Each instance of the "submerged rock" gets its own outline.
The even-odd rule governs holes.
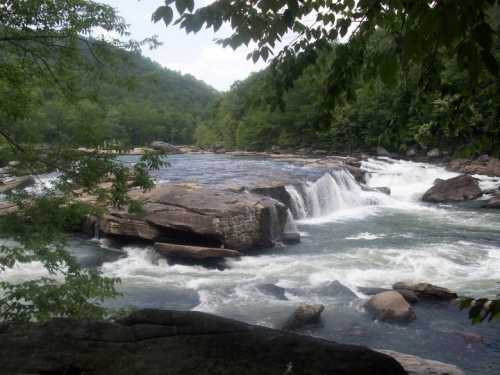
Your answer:
[[[279,240],[287,220],[287,210],[285,206],[273,199],[253,194],[232,192],[225,190],[215,190],[208,187],[194,184],[167,184],[157,186],[149,192],[133,191],[129,194],[132,198],[143,202],[143,213],[135,215],[123,210],[111,209],[99,219],[99,231],[104,234],[160,242],[179,243],[185,245],[209,247],[223,247],[236,250],[243,250],[259,247],[269,247]]]
[[[420,283],[414,284],[402,282],[399,282],[393,285],[393,289],[397,291],[401,290],[405,290],[414,292],[419,299],[426,300],[444,301],[448,301],[458,298],[457,294],[449,290],[449,289],[437,286],[427,283]]]
[[[11,375],[31,374],[156,375],[160,374],[179,375],[207,375],[211,374],[226,375],[285,375],[321,375],[325,374],[346,375],[406,375],[402,366],[393,357],[359,346],[338,344],[334,342],[251,325],[199,312],[182,311],[141,310],[118,322],[56,319],[43,323],[5,323],[1,325],[0,358],[3,373]]]
[[[410,355],[388,350],[377,350],[380,352],[392,357],[398,361],[409,375],[465,375],[465,372],[453,365],[437,361],[424,359],[416,356]]]
[[[213,259],[231,257],[238,257],[242,255],[239,251],[221,248],[214,248],[194,246],[190,246],[167,243],[155,243],[155,249],[163,255],[176,258],[184,258],[198,260]]]
[[[301,242],[301,238],[300,233],[296,232],[284,232],[281,238],[282,242],[286,244],[297,244]]]
[[[387,288],[369,287],[357,287],[357,290],[362,293],[368,296],[370,296],[378,294],[384,292],[390,291],[392,290]]]
[[[358,298],[357,295],[346,286],[336,280],[329,282],[319,288],[314,290],[320,295],[348,299],[354,299]]]
[[[324,305],[320,304],[301,304],[294,312],[285,323],[281,329],[288,330],[296,330],[302,328],[307,325],[319,323],[321,315],[324,309]]]
[[[264,294],[275,297],[276,299],[281,300],[288,300],[288,299],[285,294],[286,290],[286,289],[270,283],[265,283],[267,284],[261,284],[257,286],[257,289]]]
[[[458,202],[470,200],[480,197],[482,193],[477,179],[467,175],[462,175],[449,179],[436,181],[435,185],[425,192],[422,198],[423,201],[436,203],[447,202]]]
[[[369,299],[364,306],[366,310],[374,315],[377,319],[385,321],[400,321],[400,322],[416,320],[416,315],[413,309],[400,293],[393,291],[388,291],[377,294]]]

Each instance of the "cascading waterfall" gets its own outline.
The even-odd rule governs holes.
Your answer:
[[[291,207],[294,218],[298,219],[311,218],[326,216],[342,209],[357,207],[363,204],[362,194],[362,190],[351,174],[344,170],[328,172],[314,182],[307,182],[299,188],[291,185],[286,187],[287,191],[290,195],[291,199]]]
[[[290,209],[288,209],[287,212],[287,218],[284,230],[285,233],[298,233],[298,228],[294,220],[293,214],[292,213]]]
[[[291,204],[292,214],[293,218],[298,219],[303,219],[308,216],[306,208],[306,204],[301,194],[296,187],[292,185],[289,185],[285,187],[291,198]]]

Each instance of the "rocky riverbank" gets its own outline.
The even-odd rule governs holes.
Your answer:
[[[203,313],[159,310],[139,310],[125,318],[114,321],[89,321],[66,319],[57,319],[42,323],[0,323],[0,360],[3,374],[10,375],[32,374],[141,374],[145,375],[163,373],[174,374],[229,374],[254,375],[258,374],[359,375],[417,374],[422,375],[463,375],[462,371],[455,367],[436,361],[428,361],[417,357],[391,351],[375,351],[361,346],[343,345],[334,342],[256,326]]]

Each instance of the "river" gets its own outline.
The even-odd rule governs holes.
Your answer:
[[[105,239],[91,241],[74,239],[72,251],[85,266],[99,267],[106,276],[121,278],[120,290],[125,293],[123,297],[108,304],[114,307],[131,306],[198,310],[272,327],[279,326],[301,302],[325,304],[321,325],[306,329],[304,333],[345,343],[360,344],[374,348],[394,350],[454,364],[464,369],[469,374],[500,374],[500,321],[472,326],[464,313],[453,306],[420,302],[414,306],[418,320],[404,325],[375,321],[361,308],[366,297],[355,288],[362,286],[387,287],[398,281],[429,282],[452,289],[461,295],[493,297],[500,293],[500,211],[478,209],[478,202],[455,205],[429,205],[418,200],[437,178],[448,178],[458,175],[439,166],[384,158],[365,160],[362,167],[370,172],[367,184],[372,187],[390,187],[391,195],[363,190],[347,172],[326,174],[294,163],[262,158],[238,157],[222,155],[179,155],[169,157],[170,167],[160,171],[156,176],[159,182],[192,181],[214,185],[239,183],[258,178],[292,178],[304,181],[301,190],[291,185],[287,188],[293,198],[294,224],[303,236],[300,244],[260,250],[251,255],[226,262],[226,268],[204,267],[199,265],[171,264],[145,245],[120,245]],[[33,263],[4,273],[1,279],[16,280],[44,274],[39,264]],[[263,290],[264,284],[273,284],[285,289],[286,300]],[[500,185],[500,179],[481,177],[481,187],[487,188]],[[125,162],[133,162],[134,158],[126,158]],[[344,287],[331,283],[339,281]]]

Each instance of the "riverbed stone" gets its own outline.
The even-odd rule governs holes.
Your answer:
[[[293,313],[284,324],[282,328],[284,330],[297,330],[302,328],[307,325],[316,324],[320,321],[321,315],[324,310],[324,305],[320,304],[301,304]]]
[[[461,175],[450,179],[439,181],[423,194],[422,200],[426,202],[440,203],[445,202],[458,202],[471,200],[480,197],[482,194],[481,190],[479,186],[478,180],[468,175]]]
[[[378,320],[389,321],[408,322],[416,319],[416,315],[413,309],[400,293],[393,291],[388,291],[377,294],[369,299],[364,306],[366,310],[374,315]]]
[[[99,229],[102,234],[158,242],[178,243],[184,245],[211,247],[223,247],[240,251],[255,248],[273,246],[283,233],[287,218],[287,207],[274,199],[254,194],[233,192],[226,190],[219,190],[204,185],[192,184],[161,184],[147,192],[136,190],[130,192],[128,196],[143,203],[143,214],[131,214],[125,209],[110,209],[99,218]]]
[[[286,289],[271,283],[265,283],[263,284],[259,284],[257,287],[258,290],[264,294],[271,296],[279,300],[288,300],[288,299],[285,294],[286,293]]]
[[[409,375],[465,375],[465,372],[456,366],[438,361],[430,360],[411,355],[388,350],[377,350],[380,352],[392,357],[398,361]]]
[[[155,248],[159,253],[168,257],[200,260],[240,257],[242,255],[239,251],[221,248],[215,248],[195,246],[191,246],[168,243],[155,243]]]
[[[478,158],[473,160],[469,159],[454,159],[450,161],[448,165],[448,169],[456,172],[468,174],[481,174],[490,176],[495,177],[500,177],[500,160],[496,158],[482,156]]]
[[[393,285],[393,289],[397,291],[402,290],[406,290],[414,292],[419,299],[424,300],[444,301],[448,301],[456,299],[458,295],[448,289],[428,283],[415,283],[417,284],[402,282],[398,282]]]
[[[183,153],[179,148],[169,143],[162,141],[155,141],[150,144],[151,148],[155,150],[159,151],[165,154],[179,154]]]
[[[333,374],[338,375],[405,375],[403,367],[392,357],[360,346],[344,345],[320,339],[248,324],[199,312],[189,311],[140,310],[117,322],[67,319],[56,319],[41,323],[4,323],[0,325],[0,359],[2,374],[11,375],[41,374],[144,375],[156,375],[160,374],[179,375],[193,374],[202,375],[216,374],[221,375],[282,375],[286,374],[307,375]]]

